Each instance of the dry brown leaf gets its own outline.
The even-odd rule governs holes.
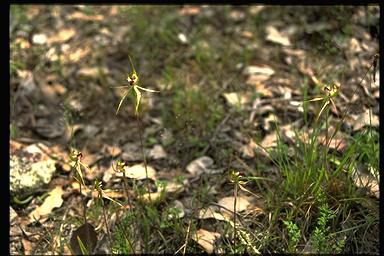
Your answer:
[[[365,112],[358,115],[353,115],[352,118],[356,120],[355,121],[352,125],[353,126],[353,130],[355,131],[359,130],[365,126],[369,126],[378,127],[379,125],[379,117],[370,113],[369,109],[366,109]]]
[[[99,69],[96,67],[91,68],[89,67],[83,67],[85,68],[81,68],[78,72],[78,75],[88,77],[97,77],[99,74]]]
[[[273,132],[265,136],[261,143],[260,143],[262,147],[266,148],[275,147],[277,145],[277,141],[278,137],[277,138],[276,132]]]
[[[309,76],[314,84],[320,84],[320,82],[318,78],[315,75],[313,71],[307,64],[303,59],[301,59],[298,64],[297,66],[300,72],[302,72],[304,74]]]
[[[148,157],[152,159],[159,159],[166,158],[167,156],[167,154],[162,146],[163,145],[154,145],[154,146],[150,151],[149,149]]]
[[[14,219],[15,219],[19,216],[18,215],[14,209],[10,206],[10,216],[9,214],[10,218],[10,223],[12,223]]]
[[[19,150],[23,147],[24,147],[24,145],[14,140],[10,140],[10,152],[11,154],[15,154],[15,152]]]
[[[190,173],[197,176],[205,172],[209,172],[209,170],[208,168],[212,166],[214,162],[212,158],[206,156],[202,156],[202,157],[196,159],[187,165],[186,170]]]
[[[349,48],[353,53],[357,53],[362,51],[359,41],[355,38],[351,38],[350,43],[348,44],[350,44]]]
[[[235,197],[231,196],[229,197],[225,197],[219,200],[218,204],[228,209],[228,210],[226,210],[223,208],[220,209],[224,216],[232,217],[234,210],[234,205]],[[236,212],[240,212],[246,210],[250,204],[248,197],[242,196],[237,196],[236,205]],[[232,212],[228,212],[230,209]]]
[[[35,82],[34,80],[34,76],[32,72],[27,70],[17,70],[17,73],[20,78],[21,81],[20,82],[19,88],[20,92],[24,95],[33,95],[36,91],[37,87]]]
[[[264,9],[264,6],[260,5],[255,5],[247,7],[249,8],[249,12],[253,15],[255,16],[256,15],[262,10]]]
[[[235,10],[231,10],[229,14],[229,18],[231,18],[233,20],[238,22],[244,20],[246,16],[246,15],[243,11]]]
[[[75,255],[82,255],[78,239],[80,239],[83,244],[87,249],[87,251],[91,254],[93,254],[93,251],[97,244],[97,233],[92,225],[88,223],[85,223],[79,227],[73,232],[71,237],[70,240],[70,245]]]
[[[150,193],[147,193],[143,195],[138,197],[139,200],[146,203],[155,202],[156,202],[161,199],[162,192],[154,192]]]
[[[113,16],[119,13],[117,12],[119,11],[117,7],[116,6],[112,6],[110,9],[109,14],[109,16]]]
[[[104,170],[102,181],[103,179],[103,182],[107,183],[112,179],[110,178],[114,177],[115,172],[112,167],[111,165],[105,172]],[[114,162],[113,164],[115,164]]]
[[[283,52],[288,55],[292,55],[299,58],[300,59],[304,58],[307,55],[305,51],[303,50],[297,49],[283,48]]]
[[[171,219],[175,219],[173,218],[179,219],[184,217],[185,215],[185,208],[183,204],[179,200],[175,200],[170,207],[171,208],[176,208],[178,210],[177,215],[175,214],[169,213],[168,218]]]
[[[64,42],[70,39],[76,34],[76,30],[73,28],[69,28],[67,29],[63,29],[59,31],[60,32],[55,35],[50,37],[46,40],[48,44],[49,43],[60,42]]]
[[[125,197],[125,194],[117,191],[109,190],[111,189],[105,189],[107,190],[103,190],[104,194],[109,197],[114,199],[123,198]],[[94,197],[98,197],[98,191],[94,190],[92,193],[93,198]]]
[[[122,160],[127,161],[138,161],[142,159],[142,155],[140,153],[140,147],[138,144],[130,143],[126,143],[123,147],[123,151],[121,155]]]
[[[77,181],[73,181],[71,184],[72,191],[73,190],[77,192],[80,192],[80,185]],[[82,194],[85,196],[91,195],[91,191],[92,192],[87,186],[81,186]]]
[[[242,145],[239,150],[241,154],[242,157],[249,158],[253,158],[255,155],[253,149],[250,145]]]
[[[102,152],[105,154],[110,155],[108,156],[116,157],[121,154],[122,150],[118,147],[107,145],[103,144]]]
[[[347,147],[348,146],[346,140],[339,135],[337,135],[339,134],[335,135],[331,142],[328,141],[329,145],[329,148],[339,150],[337,151],[343,152]],[[326,137],[325,135],[319,135],[317,138],[318,142],[323,145],[325,146],[327,144]],[[329,137],[332,135],[333,134],[329,134]],[[329,141],[330,138],[328,138]]]
[[[33,253],[33,249],[32,242],[29,241],[23,238],[22,239],[22,244],[24,248],[24,254],[27,255],[32,255]]]
[[[200,13],[201,9],[200,7],[184,7],[179,10],[179,15],[186,16],[195,15],[199,13]]]
[[[278,31],[275,27],[270,25],[271,26],[267,26],[266,30],[267,34],[266,40],[283,45],[284,46],[290,46],[291,44],[289,38]]]
[[[331,24],[327,22],[328,23],[320,22],[316,22],[308,24],[305,27],[305,32],[310,34],[316,32],[329,29],[332,29]]]
[[[183,185],[179,183],[171,182],[167,182],[167,184],[165,188],[166,192],[171,193],[177,192],[181,192],[184,188],[184,185]]]
[[[130,167],[125,167],[125,173],[126,177],[139,180],[146,179],[146,172],[144,164],[137,164]],[[154,180],[156,180],[156,170],[152,167],[147,165],[148,178]],[[121,173],[116,173],[115,175],[119,177],[123,177],[123,174]]]
[[[43,218],[47,215],[51,213],[53,209],[57,207],[61,207],[61,206],[63,202],[62,196],[64,192],[61,187],[62,186],[58,186],[50,192],[48,197],[44,200],[43,204],[37,208],[29,214],[29,218],[32,220],[37,219],[35,220],[39,220],[41,216]]]
[[[83,58],[90,52],[89,48],[79,48],[75,50],[70,52],[67,56],[66,62],[77,62]]]
[[[27,8],[26,13],[26,14],[28,18],[28,20],[31,20],[39,14],[41,9],[39,6],[29,6],[29,8]]]
[[[253,33],[249,31],[243,31],[241,32],[241,36],[242,36],[246,38],[252,38],[253,37]]]
[[[229,93],[223,93],[223,95],[230,106],[236,107],[240,107],[250,102],[251,96],[251,95],[247,93],[243,93],[231,92]]]
[[[39,84],[42,91],[52,102],[57,101],[57,96],[60,95],[64,94],[67,90],[64,86],[58,83],[54,82],[57,78],[55,76],[51,75],[52,76],[48,76]]]
[[[87,15],[82,12],[77,11],[73,13],[67,18],[72,19],[74,19],[90,21],[100,21],[104,19],[104,16],[102,15]]]
[[[202,246],[207,253],[213,253],[214,249],[214,244],[215,240],[221,237],[221,234],[220,234],[216,232],[211,232],[203,229],[199,229],[192,237],[193,240],[197,242],[200,246]]]
[[[203,209],[200,210],[198,214],[198,218],[201,219],[206,219],[213,218],[217,220],[226,220],[222,213],[216,211],[216,209],[214,207],[210,206],[210,207]]]
[[[269,79],[263,75],[251,75],[246,82],[247,84],[252,85],[256,88],[256,93],[263,95],[261,96],[272,97],[273,95],[273,94],[270,88],[269,88],[263,83],[259,81]]]
[[[278,123],[280,119],[275,114],[271,113],[269,113],[267,117],[263,120],[265,125],[264,124],[264,128],[268,131],[273,130],[275,129],[275,125],[273,123],[277,122]]]
[[[265,65],[259,64],[261,65],[252,65],[245,68],[244,73],[246,75],[256,75],[260,74],[268,76],[268,77],[274,74],[275,72],[272,68],[266,65]]]
[[[354,182],[357,187],[362,188],[367,188],[369,192],[377,198],[379,199],[380,195],[379,185],[379,181],[373,176],[371,172],[364,170],[366,169],[362,164],[358,164],[357,167],[353,168],[352,177]]]

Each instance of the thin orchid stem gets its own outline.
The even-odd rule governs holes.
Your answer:
[[[142,136],[142,125],[141,120],[138,113],[137,114],[137,121],[139,132],[140,141],[141,145],[141,148],[144,164],[146,176],[147,188],[149,196],[149,201],[152,202],[150,188],[148,177],[147,163],[145,154],[144,149],[143,141]]]

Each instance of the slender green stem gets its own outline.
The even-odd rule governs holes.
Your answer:
[[[82,186],[81,182],[79,182],[80,188],[80,196],[82,196],[83,206],[83,211],[84,223],[87,223],[86,214],[86,203],[85,199],[82,194]]]
[[[125,171],[123,171],[123,184],[125,193],[126,201],[127,199],[129,206],[130,211],[132,206],[132,205],[128,190],[128,187],[126,183],[126,178]]]
[[[236,180],[234,190],[234,242],[236,242],[236,232],[237,234],[236,225],[236,219],[237,215],[236,210],[238,188],[238,183],[237,185],[238,180]]]
[[[108,226],[105,210],[105,206],[102,196],[100,199],[102,203],[103,214],[105,226],[106,226],[107,233],[109,241],[110,253],[112,254],[113,250],[112,252],[112,239]]]
[[[137,121],[139,132],[140,141],[141,145],[141,149],[144,163],[145,168],[146,178],[147,188],[149,196],[149,201],[152,202],[151,197],[150,187],[148,178],[147,163],[145,154],[144,149],[143,141],[142,136],[142,125],[141,120],[139,116],[139,113],[137,113],[136,118],[137,116]]]

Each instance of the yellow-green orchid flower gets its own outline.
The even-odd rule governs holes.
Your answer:
[[[324,102],[324,103],[317,117],[316,121],[318,120],[321,114],[324,110],[326,106],[327,106],[331,103],[333,109],[336,114],[338,114],[336,106],[333,100],[334,97],[336,97],[340,90],[340,86],[335,85],[337,84],[333,84],[330,86],[324,86],[322,90],[325,92],[325,95],[321,97],[317,97],[310,100],[307,100],[310,102],[323,100]]]
[[[130,56],[128,56],[130,61],[133,72],[134,73],[130,76],[128,76],[127,80],[129,83],[130,88],[124,93],[117,109],[116,114],[116,116],[118,112],[122,104],[122,103],[132,88],[135,94],[136,99],[135,106],[135,114],[138,115],[138,108],[140,103],[141,95],[140,89],[144,91],[151,92],[159,92],[157,91],[141,87],[137,84],[139,84],[139,78],[137,74]],[[124,87],[128,87],[126,86],[121,86]]]
[[[105,198],[117,204],[122,207],[122,205],[120,203],[106,195],[107,194],[103,191],[102,186],[102,185],[101,181],[96,180],[95,183],[94,188],[97,192],[98,196],[98,198],[103,199],[101,198]]]
[[[75,176],[76,181],[77,179],[82,185],[86,186],[85,185],[83,178],[81,167],[83,167],[87,170],[91,172],[92,172],[92,169],[86,164],[81,161],[82,155],[82,153],[73,148],[70,148],[69,158],[73,163],[73,165],[78,175],[79,179],[78,180]]]
[[[120,160],[118,160],[116,166],[116,168],[113,164],[112,162],[112,167],[115,172],[124,172],[125,163]]]

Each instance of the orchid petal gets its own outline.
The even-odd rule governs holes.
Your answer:
[[[119,105],[117,109],[116,114],[117,115],[120,108],[122,104],[122,103],[128,94],[132,87],[128,89],[124,94],[121,100],[120,101]]]
[[[138,109],[140,102],[141,97],[141,93],[137,87],[138,86],[134,86],[133,88],[136,93],[136,97],[135,110],[135,114],[138,114]]]
[[[152,92],[160,92],[155,90],[145,88],[138,86],[137,87],[145,91]]]
[[[316,122],[318,120],[321,114],[325,108],[329,103],[329,101],[326,101],[319,113]]]

